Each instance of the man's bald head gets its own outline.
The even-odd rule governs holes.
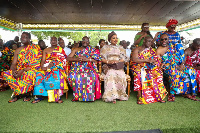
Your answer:
[[[193,40],[193,45],[192,45],[194,49],[195,50],[200,49],[200,38],[197,38]]]
[[[147,48],[151,47],[152,43],[152,39],[153,41],[152,37],[148,36],[147,36],[144,38],[143,45]]]

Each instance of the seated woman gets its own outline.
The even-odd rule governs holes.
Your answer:
[[[57,46],[57,38],[55,37],[51,37],[51,42],[50,40],[51,46],[52,47],[46,48],[43,52],[43,54],[41,64],[41,69],[44,71],[38,71],[38,73],[36,75],[36,83],[34,89],[34,95],[41,96],[48,96],[48,102],[52,102],[61,103],[63,102],[60,97],[63,95],[63,91],[64,89],[68,89],[67,82],[67,76],[65,71],[66,67],[66,59],[67,57],[64,51],[61,47]],[[31,103],[36,103],[42,100],[43,99],[34,99],[36,100]]]
[[[90,46],[89,45],[89,38],[85,36],[85,37],[82,38],[82,46],[74,49],[72,51],[69,55],[67,59],[67,60],[72,62],[71,64],[71,68],[68,79],[70,85],[73,90],[73,94],[74,98],[73,97],[72,101],[94,101],[101,98],[101,93],[99,81],[99,77],[97,67],[95,64],[96,61],[100,61],[101,60],[98,49],[95,49]]]
[[[108,41],[112,44],[108,45],[104,45],[100,52],[101,53],[102,61],[104,63],[105,63],[102,68],[105,75],[104,78],[104,89],[103,100],[106,102],[111,102],[116,103],[116,99],[123,100],[128,100],[128,96],[126,93],[127,82],[126,81],[126,75],[124,71],[124,62],[128,61],[129,60],[127,56],[126,55],[126,50],[121,46],[117,45],[118,41],[117,35],[114,31],[108,34]]]

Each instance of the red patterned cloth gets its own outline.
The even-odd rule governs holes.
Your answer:
[[[31,70],[28,71],[23,73],[22,76],[16,79],[14,78],[12,74],[12,70],[5,71],[3,79],[7,81],[10,87],[14,92],[16,96],[17,95],[24,94],[33,90],[34,88],[35,81],[36,75],[37,70],[40,68],[40,62],[42,57],[41,50],[39,46],[34,44],[31,44],[21,50],[18,55],[17,68],[18,71],[28,67],[31,67]]]
[[[151,48],[146,48],[140,53],[139,53],[138,57],[141,59],[152,59],[156,60],[157,64],[155,65],[154,65],[147,63],[133,63],[133,66],[130,68],[133,70],[134,74],[134,91],[142,91],[142,100],[144,104],[147,104],[156,102],[161,101],[166,97],[167,93],[163,83],[163,75],[162,70],[158,67],[161,65],[161,61],[160,60],[157,56],[155,50]]]
[[[179,22],[175,19],[170,19],[168,23],[166,24],[166,28],[167,28],[172,25],[177,25],[178,23]]]
[[[189,56],[187,56],[186,60],[186,64],[192,66],[192,67],[196,67],[200,66],[200,49],[195,51]],[[200,70],[196,70],[197,75],[196,76],[196,80],[200,87]],[[198,91],[200,92],[200,88]]]

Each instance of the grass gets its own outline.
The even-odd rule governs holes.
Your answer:
[[[12,91],[8,90],[9,91],[0,92],[0,98],[1,102],[0,111],[0,132],[100,132],[123,131],[143,130],[154,129],[161,129],[165,133],[181,133],[200,132],[200,102],[194,101],[184,98],[178,95],[175,102],[159,103],[155,103],[147,105],[136,105],[136,94],[132,92],[130,97],[128,101],[119,101],[115,104],[110,103],[106,103],[101,100],[98,100],[94,102],[71,102],[72,96],[72,92],[69,93],[69,99],[66,100],[64,96],[62,98],[65,102],[61,104],[53,103],[48,103],[46,99],[37,104],[31,104],[31,102],[23,102],[21,99],[14,103],[7,103],[11,95]]]

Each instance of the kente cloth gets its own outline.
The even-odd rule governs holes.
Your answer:
[[[138,40],[142,35],[135,35],[134,41]],[[144,38],[142,38],[139,44],[138,45],[138,46],[142,46],[143,44]],[[151,35],[146,35],[149,36]]]
[[[5,82],[3,79],[3,75],[4,71],[5,71],[9,70],[13,59],[14,53],[15,50],[10,49],[6,47],[1,51],[2,55],[0,58],[0,85],[1,83],[0,87],[3,83],[4,82]]]
[[[179,67],[184,60],[185,58],[184,52],[182,44],[178,43],[175,44],[169,43],[169,47],[167,51],[162,57],[162,62],[164,65],[164,72],[169,76],[170,88],[170,94],[189,94],[191,93],[196,94],[197,88],[196,76],[196,72],[193,68],[188,66],[184,66],[183,70],[181,71],[180,72]]]
[[[29,44],[29,45],[22,49],[21,50],[18,55],[17,64],[17,69],[18,71],[28,67],[32,68],[29,71],[25,72],[23,72],[22,76],[16,79],[14,78],[12,74],[12,70],[5,71],[3,79],[7,81],[11,89],[14,91],[15,95],[17,95],[24,94],[33,90],[35,82],[36,74],[37,71],[40,67],[41,56],[42,57],[41,51],[39,46],[34,44]]]
[[[187,56],[186,61],[186,63],[184,63],[193,67],[199,67],[200,65],[200,49],[195,51],[189,56]],[[196,70],[196,80],[199,86],[200,86],[200,70]],[[200,93],[200,88],[199,91]]]
[[[128,96],[126,93],[127,82],[126,79],[126,75],[124,71],[124,69],[115,70],[111,68],[108,67],[107,64],[104,64],[102,68],[103,68],[104,76],[104,88],[103,101],[107,102],[111,102],[117,99],[122,100],[128,100]],[[117,46],[109,45],[104,45],[100,52],[102,58],[109,61],[112,60],[118,60],[116,61],[122,60],[125,62],[129,61],[129,59],[126,55],[126,50],[121,46],[115,45]]]
[[[45,71],[39,70],[36,74],[36,82],[34,88],[33,95],[39,96],[37,95],[42,96],[48,96],[47,90],[46,90],[44,85]]]
[[[54,63],[53,64],[53,67],[52,67],[46,71],[47,72],[41,70],[36,73],[36,82],[34,90],[34,95],[37,95],[48,96],[48,102],[57,102],[62,94],[63,96],[63,91],[64,89],[68,90],[67,82],[66,65],[66,60],[67,56],[64,51],[61,47],[57,46],[52,52],[52,53],[46,55],[46,58],[44,66],[47,67],[50,62]]]
[[[12,63],[12,62],[14,55],[15,50],[9,49],[6,47],[1,51],[2,55],[0,58],[0,71],[5,71],[9,70]]]
[[[132,69],[134,73],[134,91],[142,91],[142,100],[144,104],[147,104],[161,101],[166,97],[167,93],[163,83],[163,73],[161,67],[160,69],[161,62],[159,61],[154,48],[147,48],[142,51],[142,52],[138,54],[138,58],[141,59],[153,59],[157,62],[156,63],[155,65],[148,63],[133,63]]]
[[[100,82],[98,70],[96,65],[95,62],[86,62],[82,61],[84,62],[72,62],[68,80],[71,87],[73,91],[74,100],[79,101],[95,101],[96,99],[100,99],[101,97]],[[97,61],[101,61],[100,52],[99,54],[99,49],[92,48],[91,46],[87,46],[86,48],[79,51],[75,53],[74,57],[78,58],[80,56],[85,56],[86,58],[93,59]]]
[[[177,32],[174,34],[170,34],[165,31],[161,31],[163,32],[160,32],[158,36],[156,41],[159,42],[160,42],[160,36],[163,34],[167,34],[169,38],[169,43],[171,43],[175,45],[177,43],[181,43],[181,39],[179,33]]]

